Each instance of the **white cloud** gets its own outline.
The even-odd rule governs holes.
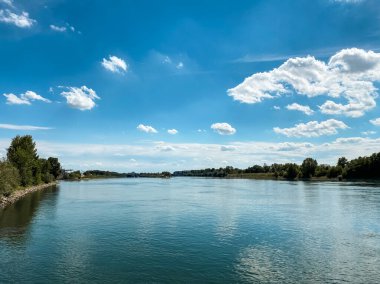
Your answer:
[[[0,22],[3,22],[8,24],[12,24],[20,28],[29,28],[36,22],[35,20],[30,18],[28,13],[27,12],[23,12],[19,14],[14,13],[7,9],[3,10],[1,8],[0,13]]]
[[[160,146],[156,146],[156,149],[163,152],[168,152],[175,151],[175,148],[173,146],[169,145],[158,145]]]
[[[183,62],[179,62],[176,66],[177,69],[182,69],[184,66]]]
[[[221,135],[232,135],[236,133],[236,129],[231,126],[230,124],[226,123],[215,123],[211,125],[211,129],[212,129],[216,132]]]
[[[333,135],[338,133],[338,129],[345,129],[350,128],[346,124],[340,121],[334,119],[330,119],[325,121],[319,122],[315,121],[311,121],[305,124],[305,123],[296,124],[294,128],[282,128],[276,127],[273,129],[275,133],[282,134],[288,137],[317,137],[325,135]]]
[[[301,105],[297,103],[292,103],[294,104],[288,105],[285,107],[289,110],[294,110],[302,112],[306,114],[306,115],[310,115],[314,114],[314,111],[308,106]]]
[[[370,124],[371,123],[376,126],[380,126],[380,118],[375,118],[377,119],[370,120]]]
[[[61,92],[61,95],[66,98],[66,101],[68,105],[74,108],[78,109],[82,111],[86,110],[90,110],[96,106],[95,102],[93,101],[96,99],[100,99],[96,94],[96,92],[90,88],[86,87],[87,86],[83,86],[79,88],[77,87],[60,87],[68,90],[66,91]]]
[[[104,68],[110,71],[115,73],[119,73],[126,72],[128,67],[125,61],[122,59],[115,56],[109,56],[109,59],[103,58],[102,65]]]
[[[294,93],[306,96],[312,98],[318,96],[326,96],[338,100],[343,98],[348,102],[344,104],[330,100],[328,100],[320,106],[320,111],[325,114],[344,115],[352,117],[359,117],[376,106],[377,90],[374,83],[380,80],[380,53],[354,48],[350,49],[343,49],[330,58],[329,62],[320,61],[311,56],[291,58],[277,68],[267,72],[253,74],[237,86],[228,90],[228,95],[241,102],[250,104],[259,103],[266,99],[273,99],[282,95]]]
[[[11,7],[15,6],[13,4],[13,0],[0,0],[0,3],[3,3]]]
[[[234,151],[238,148],[237,147],[229,145],[225,146],[227,145],[222,145],[220,149],[220,150],[224,152],[227,151]]]
[[[67,27],[63,26],[50,25],[51,30],[59,32],[65,32],[67,31]]]
[[[42,101],[47,103],[51,103],[51,101],[43,97],[32,91],[26,91],[26,92],[22,94],[21,93],[19,97],[11,93],[9,94],[3,94],[7,99],[7,104],[14,105],[14,104],[19,105],[23,104],[26,105],[31,105],[31,101]]]
[[[0,124],[0,129],[17,130],[33,131],[38,130],[49,130],[53,128],[47,127],[32,126],[28,125],[22,125],[4,124]]]
[[[6,103],[10,105],[31,105],[30,101],[26,99],[20,98],[14,94],[12,93],[8,94],[3,94],[3,96],[5,96],[7,100],[7,102]]]
[[[245,168],[252,165],[252,161],[258,164],[284,163],[288,162],[301,163],[305,157],[315,157],[320,164],[325,163],[336,164],[338,158],[344,156],[350,159],[371,154],[380,148],[380,138],[349,137],[336,139],[328,143],[284,142],[279,143],[254,141],[248,142],[235,142],[224,145],[218,144],[183,143],[171,143],[146,141],[135,144],[70,144],[37,140],[37,147],[41,157],[57,156],[65,168],[80,169],[84,170],[89,169],[97,162],[102,162],[104,169],[121,171],[125,172],[132,171],[140,172],[145,171],[180,170],[219,167],[223,165],[223,161],[228,161],[230,166]],[[9,147],[10,139],[0,139],[0,150]],[[221,151],[221,146],[232,146],[237,148],[233,151]],[[130,158],[134,158],[136,162],[131,163]]]
[[[276,110],[281,110],[281,107],[279,106],[273,106],[273,109]]]
[[[143,132],[148,133],[158,133],[158,131],[154,128],[152,126],[140,124],[137,127],[137,129]]]
[[[331,0],[334,2],[340,3],[355,4],[360,3],[366,0]]]
[[[172,135],[174,135],[178,133],[179,132],[175,129],[169,129],[167,132]]]
[[[25,93],[20,95],[22,99],[32,101],[42,101],[47,103],[51,103],[51,101],[43,97],[32,91],[26,91]]]
[[[367,136],[376,134],[376,131],[365,131],[360,133],[363,135],[366,135]]]

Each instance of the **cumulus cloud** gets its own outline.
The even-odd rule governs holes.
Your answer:
[[[27,105],[31,105],[31,101],[42,101],[46,103],[51,103],[51,101],[43,97],[32,91],[26,91],[25,93],[21,94],[18,96],[12,93],[8,94],[3,94],[7,99],[7,104],[12,105],[23,105],[21,104]]]
[[[179,132],[175,129],[169,129],[167,132],[172,135],[174,135],[178,133]]]
[[[138,130],[146,133],[158,133],[158,131],[154,128],[152,126],[141,124],[140,123],[137,127]]]
[[[221,135],[232,135],[236,133],[236,129],[231,126],[230,124],[226,123],[215,123],[211,125],[211,129],[212,129],[216,132]]]
[[[281,134],[290,137],[317,137],[325,135],[332,135],[337,134],[339,129],[345,129],[350,128],[346,124],[340,121],[334,119],[330,119],[325,121],[320,122],[316,121],[312,121],[305,123],[296,124],[295,127],[289,128],[282,128],[276,127],[273,129],[275,133]]]
[[[375,118],[377,119],[370,120],[370,124],[371,123],[376,126],[380,126],[380,118]]]
[[[60,87],[66,89],[66,91],[61,92],[61,95],[66,98],[66,102],[70,107],[78,109],[82,111],[86,110],[90,110],[96,106],[95,101],[96,99],[100,99],[94,90],[85,86],[81,86],[83,87]]]
[[[0,129],[17,130],[33,131],[38,130],[48,130],[53,129],[50,127],[41,127],[37,126],[23,125],[5,124],[0,124]]]
[[[31,104],[30,101],[19,97],[12,93],[8,94],[3,94],[3,96],[5,96],[7,100],[7,102],[6,103],[10,105],[29,105]]]
[[[0,12],[0,22],[1,22],[14,25],[20,28],[29,28],[36,22],[35,20],[30,18],[28,13],[26,12],[21,12],[21,14],[17,14],[10,11],[11,10],[5,9],[6,10],[1,9]]]
[[[302,112],[306,114],[306,115],[310,115],[314,114],[314,112],[309,106],[301,105],[297,103],[292,103],[294,104],[288,105],[285,107],[289,110],[293,110]]]
[[[125,61],[122,59],[115,56],[109,56],[109,59],[103,58],[102,65],[104,68],[110,71],[115,73],[119,73],[126,72],[128,67]]]
[[[351,117],[358,117],[363,116],[365,112],[373,109],[376,105],[375,99],[378,95],[374,83],[380,80],[380,53],[354,48],[349,49],[344,49],[333,55],[327,63],[316,59],[312,56],[291,58],[277,68],[267,72],[253,74],[237,86],[228,90],[228,95],[241,102],[250,104],[259,103],[266,99],[273,99],[282,95],[294,93],[312,98],[318,96],[327,96],[331,98],[324,103],[319,107],[322,113],[334,115],[345,115]],[[345,105],[335,100],[346,100]]]
[[[273,106],[273,109],[276,110],[281,110],[281,107],[279,106]]]

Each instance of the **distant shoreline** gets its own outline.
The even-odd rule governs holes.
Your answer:
[[[34,192],[45,189],[58,184],[59,183],[55,181],[55,182],[48,183],[46,184],[42,184],[25,188],[26,189],[18,190],[14,191],[9,197],[4,196],[0,196],[0,209],[4,209],[10,205],[13,204],[27,195]]]

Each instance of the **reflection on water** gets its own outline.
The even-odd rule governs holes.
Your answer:
[[[0,211],[0,238],[5,237],[22,237],[28,229],[28,227],[40,205],[40,204],[47,196],[53,204],[57,197],[57,186],[53,186],[43,190],[34,192],[25,196],[25,197],[19,200],[15,203],[10,205],[4,209]]]
[[[126,282],[131,283],[148,282],[171,283],[176,282],[195,283],[377,283],[380,278],[380,188],[377,183],[329,183],[181,178],[174,178],[169,180],[153,179],[124,179],[61,183],[58,192],[55,188],[29,196],[0,214],[0,282],[70,283],[74,281],[82,283]]]

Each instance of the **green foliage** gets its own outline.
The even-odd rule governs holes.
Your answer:
[[[302,177],[306,178],[310,178],[315,175],[315,174],[318,164],[316,160],[311,158],[306,158],[303,162],[301,166]]]
[[[284,177],[290,180],[294,180],[295,179],[299,176],[300,172],[300,168],[297,164],[291,163],[287,164],[285,164],[286,171],[285,172]]]
[[[0,195],[8,195],[13,191],[17,189],[20,183],[20,179],[18,171],[13,165],[6,161],[0,161]]]
[[[342,169],[345,168],[348,163],[348,160],[344,157],[342,157],[338,159],[337,166],[340,166]]]
[[[65,180],[80,180],[82,176],[81,172],[79,171],[63,171],[63,177],[61,177]]]
[[[328,178],[335,178],[341,175],[343,170],[341,166],[333,166],[331,167],[330,168],[328,172],[327,175]]]
[[[55,180],[58,175],[60,174],[61,168],[60,164],[57,158],[42,159],[38,157],[35,143],[30,135],[24,136],[16,136],[12,141],[10,146],[7,150],[7,161],[0,161],[0,194],[8,194],[20,187],[24,187],[32,185],[37,185],[41,183],[49,183]]]
[[[327,176],[329,171],[331,167],[330,165],[322,164],[320,165],[318,165],[315,172],[314,176],[317,177],[323,177]]]
[[[369,157],[360,157],[356,159],[352,160],[348,162],[344,172],[344,177],[349,179],[380,178],[380,153],[374,154],[373,154]]]
[[[21,181],[21,185],[24,186],[32,185],[40,180],[40,174],[38,168],[38,158],[37,151],[35,147],[35,143],[30,135],[24,136],[17,136],[13,139],[9,148],[8,147],[7,156],[8,160],[12,165],[18,169],[20,175]]]
[[[62,172],[61,166],[59,162],[58,158],[49,157],[48,160],[48,161],[50,165],[50,174],[53,175],[56,180],[61,174]]]

